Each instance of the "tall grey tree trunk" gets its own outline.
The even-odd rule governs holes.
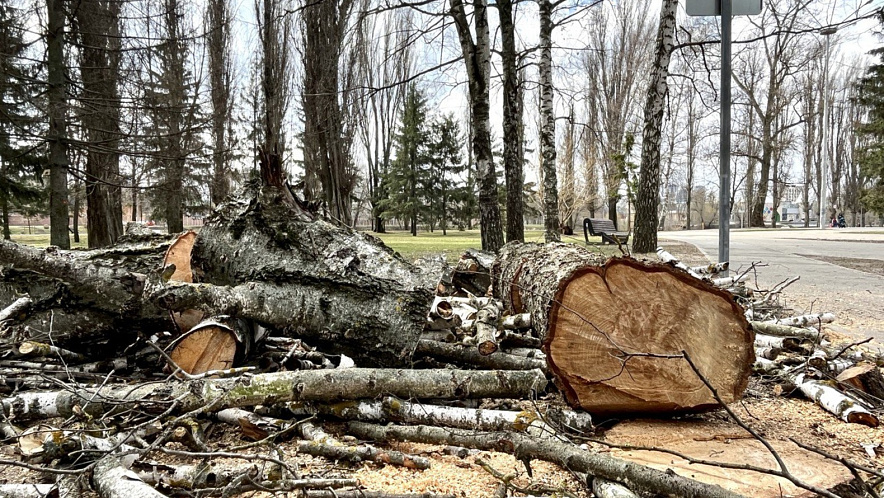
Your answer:
[[[122,215],[122,178],[119,173],[120,107],[120,98],[118,89],[121,39],[119,26],[121,3],[116,1],[96,0],[82,0],[76,10],[77,25],[82,46],[80,50],[80,72],[83,85],[81,97],[81,119],[87,138],[85,186],[86,190],[88,247],[94,248],[112,245],[123,234]]]
[[[497,197],[497,184],[495,173],[490,132],[490,44],[490,38],[486,0],[473,0],[474,18],[477,39],[474,43],[462,0],[449,0],[455,25],[457,29],[468,75],[471,116],[471,135],[472,149],[476,164],[476,170],[479,194],[480,231],[483,250],[496,252],[504,243],[501,217]]]
[[[504,116],[503,120],[504,162],[506,185],[506,211],[507,215],[506,230],[506,242],[524,241],[524,221],[523,188],[524,180],[522,151],[521,146],[523,129],[522,122],[521,90],[519,86],[515,40],[515,31],[513,17],[513,4],[511,0],[499,0],[497,4],[500,22],[502,47],[501,54],[503,68],[504,102],[503,106]]]
[[[355,177],[349,159],[349,139],[345,126],[347,112],[339,101],[340,68],[342,47],[353,2],[352,0],[326,0],[308,4],[302,11],[304,30],[304,72],[305,160],[314,163],[309,167],[315,171],[321,184],[322,196],[316,196],[326,203],[331,218],[349,226],[352,222],[351,196],[355,183]]]
[[[70,242],[68,231],[68,202],[67,169],[68,163],[66,137],[66,111],[64,46],[65,16],[63,0],[47,0],[48,27],[47,32],[47,65],[49,117],[49,127],[47,139],[49,144],[50,194],[49,204],[50,226],[50,244],[63,249],[70,249]]]
[[[655,62],[652,68],[650,84],[644,111],[645,121],[643,135],[640,177],[636,201],[636,211],[633,250],[638,253],[650,253],[655,251],[657,246],[658,207],[659,201],[661,131],[667,85],[668,70],[675,34],[677,0],[664,0],[660,16],[660,22],[656,44]]]
[[[210,0],[207,9],[209,72],[212,106],[211,125],[213,148],[213,171],[210,189],[212,206],[218,206],[229,194],[230,187],[229,168],[230,149],[229,138],[226,132],[230,121],[231,89],[230,50],[230,8],[227,0]]]
[[[541,167],[543,174],[543,207],[546,242],[560,242],[558,206],[558,197],[556,167],[555,116],[553,104],[553,96],[551,38],[553,28],[552,17],[552,3],[548,0],[540,0],[539,5],[540,29],[540,59],[539,63],[541,102]]]
[[[281,160],[283,149],[282,124],[289,102],[289,42],[291,24],[288,16],[283,15],[278,0],[264,0],[261,9],[256,1],[256,16],[259,20],[259,33],[261,44],[260,78],[261,92],[261,116],[263,136],[258,150],[263,166],[273,166],[271,176],[281,175],[282,171],[275,171],[283,166]],[[305,156],[305,197],[312,198],[319,188],[317,175],[311,170],[311,163]]]

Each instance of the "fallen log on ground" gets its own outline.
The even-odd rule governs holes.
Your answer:
[[[801,390],[803,394],[823,408],[846,422],[863,424],[872,427],[877,427],[879,423],[878,418],[864,407],[856,400],[823,381],[807,379],[804,373],[793,377],[794,384]]]
[[[572,444],[552,439],[541,440],[513,433],[463,431],[426,426],[382,426],[361,422],[350,422],[347,426],[348,432],[362,439],[381,441],[401,440],[433,444],[453,445],[512,454],[521,460],[539,459],[555,463],[568,470],[589,474],[609,480],[629,484],[630,489],[687,498],[741,498],[741,495],[726,490],[718,486],[698,482],[678,475],[673,472],[663,472],[638,464],[617,459],[603,454],[586,451]]]
[[[740,308],[726,292],[663,264],[644,264],[629,258],[615,258],[605,262],[605,258],[570,244],[526,244],[510,243],[503,248],[493,268],[494,293],[501,298],[510,313],[530,312],[532,327],[542,339],[551,371],[571,404],[593,413],[630,412],[670,412],[714,408],[717,403],[703,384],[683,361],[679,353],[684,350],[700,364],[700,369],[727,403],[739,399],[747,383],[754,357],[754,336]]]
[[[545,389],[547,381],[541,370],[520,371],[402,370],[350,368],[346,369],[281,372],[239,378],[194,380],[182,382],[128,386],[107,386],[96,389],[76,389],[54,392],[24,392],[0,400],[4,414],[11,419],[22,420],[72,415],[77,410],[93,415],[118,413],[136,406],[145,412],[161,413],[174,404],[178,413],[209,407],[215,410],[301,400],[335,401],[389,395],[405,398],[444,398],[448,399],[528,397]]]

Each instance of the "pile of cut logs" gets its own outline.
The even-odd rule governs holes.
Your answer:
[[[714,278],[727,264],[689,269],[661,250],[662,263],[603,257],[570,244],[509,244],[497,255],[468,251],[453,269],[438,259],[409,264],[375,238],[328,222],[305,209],[287,187],[252,184],[243,195],[219,207],[199,233],[189,232],[170,238],[132,231],[115,247],[89,251],[44,250],[0,241],[0,436],[16,446],[17,458],[0,462],[43,472],[44,484],[0,484],[0,496],[78,496],[89,487],[104,497],[161,496],[187,493],[228,496],[253,491],[296,491],[310,497],[387,496],[361,486],[343,470],[311,476],[290,455],[221,451],[208,430],[215,424],[232,424],[257,445],[292,439],[298,452],[339,462],[375,462],[424,470],[432,463],[424,456],[390,450],[382,443],[404,440],[512,453],[522,460],[545,459],[582,475],[597,496],[632,496],[632,491],[681,496],[736,496],[722,488],[586,450],[568,437],[593,434],[592,416],[703,411],[741,399],[752,370],[788,382],[846,421],[877,424],[870,401],[882,386],[874,356],[826,345],[821,325],[833,317],[824,314],[783,321],[777,297],[785,286],[754,293],[745,286],[746,275]],[[163,455],[194,458],[195,465],[168,465]],[[241,459],[243,465],[212,464],[221,459]],[[335,435],[322,424],[337,420]]]

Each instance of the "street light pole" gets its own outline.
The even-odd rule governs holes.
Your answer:
[[[730,189],[731,177],[730,166],[731,132],[731,42],[732,0],[721,0],[720,6],[721,12],[721,80],[720,84],[721,98],[720,152],[719,233],[718,261],[729,262],[730,234]]]
[[[837,28],[833,27],[828,27],[820,30],[819,34],[825,36],[826,41],[825,60],[824,64],[823,101],[822,148],[823,146],[821,161],[819,208],[819,228],[823,229],[824,210],[826,207],[826,178],[828,173],[830,160],[829,155],[829,117],[830,107],[828,103],[829,66],[830,50],[830,35],[837,33]]]

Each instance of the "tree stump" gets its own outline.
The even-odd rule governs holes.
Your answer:
[[[631,258],[615,258],[605,261],[605,257],[570,244],[528,244],[510,243],[503,248],[492,270],[494,288],[510,313],[530,312],[533,326],[542,339],[550,369],[570,404],[594,413],[665,412],[697,411],[714,407],[717,401],[680,355],[685,351],[726,402],[738,400],[745,389],[754,359],[754,336],[740,308],[727,293],[667,265],[642,263]]]

